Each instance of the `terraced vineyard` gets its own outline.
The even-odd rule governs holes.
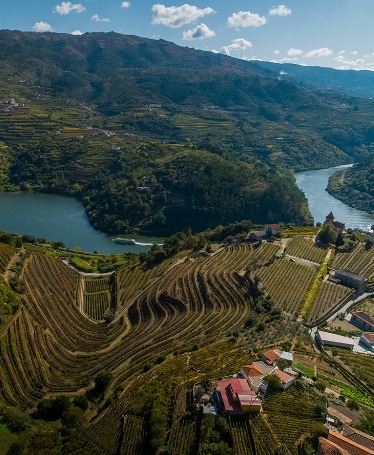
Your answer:
[[[317,263],[321,263],[326,256],[327,250],[316,246],[314,240],[303,237],[294,237],[287,245],[287,249],[286,251],[288,255],[293,256]]]
[[[374,280],[374,248],[372,247],[367,250],[363,244],[358,244],[351,253],[337,253],[331,266],[337,269],[340,268],[356,273],[363,275],[371,281]]]
[[[322,423],[318,419],[318,415],[316,411],[316,404],[310,395],[304,392],[291,388],[281,393],[279,393],[268,397],[264,402],[264,409],[266,420],[278,445],[284,444],[293,455],[298,453],[297,442],[304,436],[310,434],[314,431],[323,429]]]
[[[302,300],[314,276],[315,272],[313,268],[288,261],[289,260],[278,259],[272,264],[255,272],[261,278],[261,286],[265,288],[266,293],[270,294],[276,306],[277,306],[287,313],[295,315]]]
[[[6,244],[0,242],[0,273],[4,273],[9,262],[13,255],[17,252],[16,248],[10,245]]]
[[[113,281],[112,277],[107,275],[102,277],[86,277],[84,281],[85,285],[84,300],[84,312],[93,319],[99,321],[104,319],[104,315],[110,311],[112,306],[113,285]]]
[[[313,306],[309,314],[307,319],[307,323],[312,323],[327,313],[334,308],[341,302],[354,292],[354,290],[341,285],[339,285],[329,281],[324,281],[314,301]]]
[[[24,304],[0,335],[0,354],[1,400],[6,404],[30,410],[42,397],[75,393],[88,387],[98,371],[107,370],[113,374],[107,407],[91,419],[81,435],[103,454],[144,454],[144,441],[149,439],[146,406],[150,398],[149,384],[156,384],[171,414],[166,441],[177,454],[194,454],[197,447],[198,421],[185,414],[188,402],[173,392],[182,385],[188,387],[204,378],[218,378],[239,372],[241,366],[256,359],[232,340],[233,330],[243,326],[253,308],[247,285],[238,276],[238,272],[251,268],[260,275],[264,284],[276,303],[294,314],[314,271],[314,267],[306,267],[283,260],[272,261],[279,246],[269,243],[254,247],[248,244],[233,245],[207,257],[191,256],[152,268],[143,270],[143,265],[129,266],[120,270],[114,276],[84,277],[59,260],[35,253],[26,261],[21,277],[25,284]],[[282,441],[278,437],[284,419],[278,410],[285,406],[287,410],[295,396],[287,391],[282,397],[291,397],[289,402],[270,397],[265,421],[260,417],[250,422],[236,418],[229,420],[236,453],[271,455]],[[290,410],[285,419],[287,427],[286,444],[293,453],[297,439],[315,425],[315,417],[306,398],[305,425],[297,428],[295,415]],[[112,323],[101,322],[102,312],[112,297],[114,301],[112,307],[117,309]],[[265,445],[259,442],[264,431],[268,433],[269,444]],[[100,298],[107,303],[100,308]]]

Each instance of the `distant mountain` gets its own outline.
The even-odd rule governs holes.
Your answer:
[[[279,80],[287,80],[301,87],[324,90],[328,90],[348,94],[355,97],[374,98],[374,71],[360,70],[361,71],[351,70],[338,70],[326,67],[310,66],[305,66],[288,63],[278,63],[260,61],[256,62],[262,67],[278,74]]]

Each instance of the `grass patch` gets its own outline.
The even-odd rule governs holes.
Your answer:
[[[366,396],[365,394],[355,387],[344,383],[323,375],[318,375],[318,378],[328,381],[331,384],[336,386],[340,388],[340,393],[345,396],[353,399],[359,402],[374,408],[374,402],[371,398]]]

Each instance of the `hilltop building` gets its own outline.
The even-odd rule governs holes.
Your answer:
[[[331,224],[337,234],[345,234],[345,224],[341,222],[335,220],[335,218],[332,212],[330,212],[326,217],[324,224],[324,225]]]

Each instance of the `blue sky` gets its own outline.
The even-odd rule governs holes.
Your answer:
[[[110,31],[156,39],[164,39],[182,46],[223,53],[236,58],[253,59],[311,65],[326,66],[343,69],[365,69],[374,70],[374,0],[292,0],[277,3],[271,0],[198,0],[187,3],[172,1],[162,2],[143,0],[80,0],[74,1],[38,0],[0,0],[0,29],[42,32],[72,33],[77,35],[88,32]]]

